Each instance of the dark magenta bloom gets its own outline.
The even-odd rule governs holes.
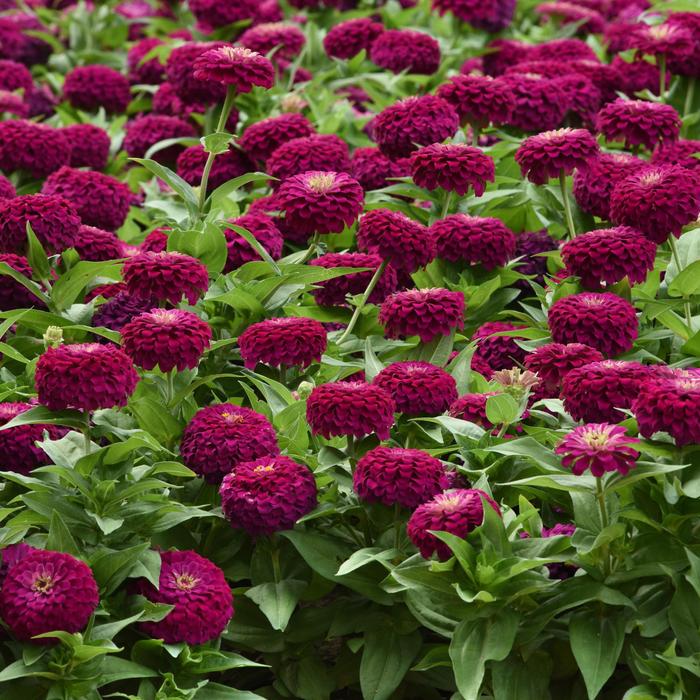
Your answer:
[[[352,157],[350,173],[362,186],[365,191],[379,189],[396,183],[392,182],[391,178],[407,177],[410,173],[410,164],[408,159],[392,160],[388,157],[377,147],[363,147],[355,150]]]
[[[245,31],[238,40],[241,45],[264,56],[276,48],[275,57],[293,61],[300,53],[306,42],[306,38],[302,30],[296,25],[277,22],[264,22],[253,26]]]
[[[225,0],[189,0],[188,5],[204,31],[251,19],[256,18],[259,4],[258,0],[239,0],[232,2]]]
[[[193,551],[160,551],[161,566],[158,589],[146,579],[139,579],[135,590],[152,602],[175,606],[162,620],[155,622],[143,622],[138,625],[147,634],[156,639],[161,639],[167,644],[186,643],[192,645],[203,644],[219,637],[226,628],[233,615],[233,595],[222,570],[210,561]]]
[[[157,307],[157,302],[150,299],[146,299],[129,294],[124,284],[123,290],[104,290],[99,287],[91,291],[92,295],[97,296],[96,291],[106,297],[114,291],[114,295],[108,298],[107,302],[99,306],[93,315],[92,322],[92,327],[104,327],[112,330],[119,331],[134,318]],[[122,287],[123,282],[109,287]]]
[[[526,231],[519,233],[516,237],[516,246],[514,257],[520,257],[516,270],[522,274],[534,276],[534,281],[541,285],[544,283],[544,276],[547,271],[547,258],[538,254],[558,249],[558,242],[549,235],[546,229],[539,231]],[[527,291],[530,287],[529,282],[520,279],[516,284]]]
[[[0,310],[5,311],[21,308],[28,308],[40,304],[39,300],[25,288],[25,287],[8,275],[2,275],[0,278]],[[25,257],[11,253],[0,253],[0,262],[4,263],[30,280],[33,274],[32,269],[28,261]]]
[[[186,105],[200,104],[205,106],[217,102],[223,101],[226,90],[225,86],[218,80],[207,80],[195,76],[195,63],[198,58],[210,50],[226,47],[226,43],[218,41],[216,42],[189,42],[172,50],[166,62],[166,70],[167,82],[171,85],[176,96]],[[161,99],[164,103],[166,95],[161,95]],[[154,108],[157,102],[154,98]],[[161,85],[162,89],[166,84]]]
[[[489,32],[498,32],[506,28],[512,22],[516,4],[515,0],[432,0],[432,6],[442,15],[449,11],[453,13],[455,17],[470,24],[477,29],[482,29]]]
[[[603,107],[597,115],[597,129],[610,141],[624,141],[626,148],[642,145],[652,151],[661,142],[675,141],[679,135],[681,123],[680,117],[674,108],[669,105],[641,100],[631,100],[617,99]]]
[[[250,232],[273,259],[279,259],[282,253],[284,240],[277,223],[280,219],[274,219],[262,213],[250,210],[244,215],[228,221],[230,223],[243,228]],[[260,256],[242,236],[231,228],[226,227],[224,231],[228,249],[227,260],[224,271],[229,272],[248,262],[260,260]]]
[[[210,193],[221,185],[246,173],[253,169],[250,162],[244,153],[234,147],[225,152],[218,154],[212,165],[207,185],[207,192]],[[201,181],[208,154],[201,145],[195,145],[185,149],[177,156],[176,171],[187,183],[193,186],[199,186]]]
[[[200,409],[185,428],[180,446],[180,451],[184,464],[211,483],[217,483],[239,463],[258,459],[262,459],[279,454],[275,430],[266,417],[250,409],[226,403]]]
[[[502,79],[510,88],[514,96],[514,106],[508,121],[509,125],[527,132],[540,132],[544,130],[554,130],[561,126],[569,106],[569,101],[566,90],[559,83],[556,79],[548,79],[536,74],[506,74]]]
[[[67,74],[63,86],[63,94],[73,107],[87,111],[95,111],[102,107],[109,113],[124,113],[131,99],[130,85],[128,79],[116,70],[102,65],[88,65],[75,67]]]
[[[255,51],[241,46],[232,46],[227,45],[207,50],[194,60],[194,77],[205,82],[218,82],[232,87],[239,93],[250,92],[255,85],[270,89],[275,81],[274,68],[270,60]]]
[[[129,156],[133,158],[144,158],[151,147],[164,140],[195,137],[197,133],[191,124],[177,117],[154,114],[146,114],[129,121],[125,127],[124,148]],[[174,144],[157,151],[151,156],[156,161],[166,164],[172,164],[185,147],[181,144]]]
[[[350,162],[348,146],[341,138],[333,134],[316,134],[306,137],[294,138],[281,144],[267,160],[265,171],[282,181],[289,177],[312,171],[347,173],[350,169]]]
[[[447,191],[453,191],[464,197],[471,187],[477,197],[482,195],[488,182],[495,182],[495,165],[493,159],[478,148],[463,144],[433,144],[416,150],[411,157],[411,171],[414,182],[419,186],[433,191],[439,187]]]
[[[490,124],[500,125],[509,122],[515,103],[515,97],[511,88],[505,81],[495,79],[491,76],[459,74],[450,78],[448,82],[440,86],[437,91],[437,95],[451,104],[457,111],[463,124],[468,123],[482,128]]]
[[[21,120],[5,120],[0,123],[0,169],[5,172],[24,171],[36,179],[44,178],[70,162],[71,155],[70,144],[62,130],[48,125]]]
[[[508,369],[523,363],[527,352],[517,345],[516,340],[519,336],[503,336],[494,334],[503,332],[512,331],[524,328],[524,326],[501,321],[483,323],[474,333],[471,339],[478,341],[473,360],[483,361],[485,369],[490,368],[491,372],[503,369]]]
[[[124,253],[124,245],[114,233],[93,227],[83,225],[79,229],[76,239],[73,246],[83,260],[94,261],[102,261],[118,259],[122,257]]]
[[[441,56],[439,44],[434,38],[422,32],[403,29],[393,29],[381,32],[373,42],[370,49],[370,59],[378,66],[394,73],[405,72],[430,75],[436,72],[440,65]]]
[[[453,417],[473,423],[487,430],[491,430],[495,427],[488,419],[486,412],[486,404],[489,397],[496,395],[496,392],[487,392],[485,393],[470,393],[461,396],[454,401],[449,408],[448,414]]]
[[[111,139],[105,130],[94,125],[85,123],[66,126],[61,129],[62,133],[68,139],[70,150],[70,160],[69,165],[74,168],[85,167],[96,170],[103,170],[107,165],[111,143]]]
[[[562,465],[566,468],[571,469],[574,474],[580,475],[589,470],[594,477],[601,477],[607,472],[617,472],[626,476],[635,465],[640,453],[629,445],[641,442],[637,438],[629,437],[624,427],[606,423],[590,423],[575,428],[565,436],[555,449],[556,453],[562,456]]]
[[[265,163],[278,147],[287,142],[297,138],[303,138],[311,136],[315,133],[314,127],[304,115],[296,113],[285,113],[278,116],[266,118],[247,126],[238,142],[240,146],[252,160]]]
[[[165,43],[160,39],[155,37],[150,37],[142,39],[131,46],[127,53],[127,62],[128,74],[130,82],[136,84],[146,84],[159,85],[165,78],[165,66],[155,57],[145,60],[146,56],[158,47]]]
[[[330,28],[323,41],[324,48],[329,56],[341,59],[351,59],[363,50],[369,52],[370,48],[377,37],[385,31],[383,25],[369,18],[357,18],[340,22]]]
[[[604,360],[603,355],[597,350],[581,343],[562,344],[558,343],[548,343],[528,353],[524,360],[524,364],[527,369],[537,374],[540,381],[538,388],[546,396],[555,398],[559,396],[564,378],[572,370],[585,365]]]

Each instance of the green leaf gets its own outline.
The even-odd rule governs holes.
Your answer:
[[[80,429],[82,430],[85,426],[85,419],[81,412],[73,410],[51,411],[47,408],[43,406],[37,406],[18,415],[10,421],[0,427],[0,431],[6,430],[16,426],[34,424],[43,424],[58,425]]]
[[[144,542],[119,551],[104,548],[97,551],[91,558],[91,568],[100,587],[103,595],[109,595],[128,577],[132,569],[142,554],[150,548],[150,542]]]
[[[671,627],[684,653],[689,655],[700,653],[700,607],[698,603],[698,595],[687,581],[679,580],[668,611],[668,616]]]
[[[668,287],[668,294],[673,297],[686,296],[691,296],[700,292],[700,259],[687,266],[676,276],[672,280]]]
[[[38,279],[47,280],[51,273],[51,268],[45,251],[32,228],[31,224],[28,220],[26,223],[26,229],[28,241],[28,253],[27,258],[34,274]]]
[[[218,227],[210,223],[205,223],[203,231],[195,230],[173,230],[168,237],[167,247],[168,251],[177,251],[198,259],[207,267],[210,277],[215,278],[225,268],[228,252],[225,236]]]
[[[39,285],[26,277],[4,262],[0,262],[0,275],[4,275],[9,276],[29,291],[34,296],[41,300],[44,304],[48,305],[50,301],[49,297],[42,291]]]
[[[519,404],[511,395],[503,393],[488,397],[486,404],[486,414],[489,421],[495,425],[509,425],[517,421],[521,414],[521,410]]]
[[[364,372],[365,370],[366,381],[371,382],[384,368],[384,364],[379,359],[373,350],[371,336],[365,339],[365,353]]]
[[[233,138],[231,134],[226,132],[215,132],[205,136],[200,139],[200,142],[206,152],[209,153],[219,154],[227,152],[232,139]]]
[[[517,655],[512,655],[502,662],[493,664],[492,673],[494,700],[541,700],[548,697],[549,682],[553,664],[550,656],[543,652],[537,652],[523,662]]]
[[[614,616],[608,617],[587,611],[572,616],[569,626],[570,645],[584,680],[588,694],[589,700],[596,698],[606,682],[613,674],[622,649],[625,634],[626,618],[618,612]]]
[[[244,228],[227,221],[222,224],[227,228],[233,230],[246,240],[252,248],[256,251],[263,261],[267,262],[271,267],[275,275],[281,275],[281,271],[278,265],[268,252],[257,240],[251,232]]]
[[[510,652],[518,629],[519,616],[513,611],[504,610],[487,618],[462,620],[456,629],[451,642],[449,651],[453,666],[457,688],[465,700],[478,700],[487,662],[504,660]]]
[[[151,678],[159,676],[157,671],[148,667],[123,658],[113,656],[109,656],[103,661],[99,671],[99,680],[98,687],[119,681],[131,679]]]
[[[246,185],[252,183],[263,182],[267,184],[270,180],[275,180],[277,179],[261,172],[250,172],[228,181],[216,188],[209,198],[212,204],[211,208],[213,212],[219,209],[225,209],[225,201],[229,199],[230,195]]]
[[[365,641],[360,668],[360,683],[363,700],[387,700],[400,685],[417,654],[421,646],[421,636],[417,631],[407,635],[400,634],[391,626],[374,628],[365,633]]]
[[[67,526],[61,517],[58,512],[54,511],[51,517],[48,535],[45,547],[49,550],[68,553],[76,556],[80,556],[80,549]]]
[[[90,261],[80,261],[58,279],[53,285],[51,291],[51,299],[57,309],[62,310],[68,309],[76,300],[81,292],[91,280],[97,277],[105,277],[118,281],[121,277],[121,264],[113,261],[94,262]]]
[[[191,218],[194,219],[198,216],[199,210],[197,197],[192,187],[183,179],[174,172],[151,159],[131,158],[130,160],[138,163],[170,186],[182,199],[186,207]]]
[[[302,594],[307,587],[307,582],[289,579],[284,581],[264,583],[246,590],[245,595],[254,601],[269,621],[273,629],[283,631],[285,630],[290,619]]]

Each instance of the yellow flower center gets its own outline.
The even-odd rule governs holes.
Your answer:
[[[175,581],[175,585],[181,590],[187,591],[192,589],[196,586],[199,581],[198,578],[186,573],[174,573],[173,576]]]
[[[259,465],[255,467],[254,467],[253,471],[256,473],[269,473],[274,471],[274,464],[268,464],[266,465]]]
[[[32,584],[32,590],[42,594],[46,594],[50,592],[53,587],[54,583],[53,579],[49,574],[44,572],[38,575],[34,580]]]
[[[308,178],[307,183],[311,189],[318,193],[326,192],[331,189],[335,181],[335,173],[319,173]]]

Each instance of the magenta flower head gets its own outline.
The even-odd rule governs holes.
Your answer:
[[[59,439],[65,435],[66,430],[57,426],[45,424],[31,424],[14,427],[0,432],[0,460],[5,470],[28,474],[34,469],[51,463],[51,458],[35,443],[43,441],[45,430],[49,439],[55,440]],[[22,403],[0,403],[0,425],[4,425],[16,417],[32,408],[32,404]]]
[[[124,249],[124,245],[120,239],[112,232],[89,226],[80,226],[74,245],[75,250],[83,260],[98,261],[114,260],[123,256]]]
[[[154,309],[137,316],[124,326],[121,330],[123,349],[137,365],[147,370],[153,370],[156,366],[163,372],[170,372],[174,367],[181,371],[196,367],[203,353],[209,346],[212,336],[211,327],[192,312],[174,309]]]
[[[427,362],[417,362],[408,361],[393,363],[379,372],[372,383],[390,393],[396,405],[396,411],[409,416],[424,415],[434,416],[445,412],[458,397],[455,379],[443,369]]]
[[[685,225],[696,220],[700,211],[700,187],[697,180],[686,170],[680,166],[664,165],[660,166],[644,168],[636,173],[628,176],[614,187],[610,201],[610,218],[616,224],[629,226],[640,231],[651,240],[658,244],[665,242],[669,235],[679,237]]]
[[[441,144],[437,143],[419,149],[411,155],[411,171],[414,183],[431,191],[440,187],[447,191],[453,191],[463,197],[472,188],[476,196],[482,196],[487,182],[495,181],[495,165],[493,159],[478,148],[463,144]]]
[[[585,292],[564,297],[555,302],[549,310],[548,322],[554,343],[583,343],[598,350],[607,356],[612,357],[630,351],[638,334],[638,321],[634,306],[624,299],[612,293],[591,293]]]
[[[210,561],[193,551],[180,551],[160,552],[161,565],[158,589],[145,579],[138,579],[135,590],[152,602],[175,606],[161,621],[139,623],[140,628],[151,637],[162,640],[167,644],[187,643],[192,645],[203,644],[219,637],[226,628],[233,615],[233,595],[222,570]]]
[[[653,269],[657,245],[635,229],[625,226],[607,229],[601,229],[581,234],[564,245],[561,250],[562,258],[568,272],[581,278],[582,286],[588,290],[598,290],[603,283],[611,286],[627,277],[631,284],[640,284],[646,279],[648,272]]]
[[[297,520],[311,512],[317,506],[317,488],[313,473],[306,467],[285,456],[277,456],[250,461],[236,465],[231,472],[224,477],[220,490],[224,515],[234,528],[244,530],[254,538],[293,528]]]
[[[125,128],[124,148],[130,158],[144,158],[151,147],[164,140],[191,137],[195,137],[197,133],[192,125],[188,122],[176,117],[156,114],[147,114],[138,117],[128,122]],[[173,163],[184,149],[183,144],[174,144],[163,149],[156,151],[152,156],[154,160],[166,164]]]
[[[576,475],[581,475],[588,469],[594,477],[601,477],[607,472],[618,472],[626,476],[635,465],[640,453],[629,445],[641,442],[627,435],[624,427],[606,423],[591,423],[575,428],[565,436],[554,451],[562,457],[562,465],[572,471]]]
[[[223,153],[218,154],[212,165],[207,186],[208,194],[225,183],[253,169],[249,160],[239,149],[231,149]],[[208,155],[201,145],[195,145],[185,149],[177,156],[176,171],[187,183],[193,186],[200,186]]]
[[[428,228],[399,212],[387,209],[375,209],[364,214],[360,221],[357,233],[358,246],[362,249],[380,256],[391,263],[394,268],[411,273],[431,262],[435,256],[435,240]]]
[[[25,171],[36,179],[43,178],[69,163],[71,155],[69,141],[61,130],[48,125],[25,121],[10,119],[0,122],[0,167],[4,172]]]
[[[32,75],[28,68],[22,64],[12,60],[0,59],[0,89],[11,92],[18,90],[23,90],[25,94],[31,91],[34,85]]]
[[[63,95],[73,107],[87,111],[95,111],[102,107],[109,113],[122,113],[126,110],[131,98],[130,86],[127,78],[114,69],[101,65],[90,65],[73,68],[66,76],[63,87]]]
[[[687,52],[683,52],[679,54],[673,51],[668,55],[668,64],[670,71],[674,74],[692,77],[696,77],[700,76],[700,54],[698,50],[700,47],[700,20],[697,12],[674,12],[669,15],[667,22],[672,25],[681,27],[690,33],[694,42],[694,50]]]
[[[111,143],[108,133],[103,129],[94,125],[85,123],[86,124],[74,124],[63,127],[61,131],[68,141],[70,150],[70,160],[69,165],[76,168],[81,167],[86,167],[96,170],[103,170],[107,165]]]
[[[298,113],[286,113],[278,116],[266,118],[252,124],[245,129],[238,143],[248,156],[255,161],[264,163],[278,147],[287,142],[297,138],[305,138],[313,135],[315,130],[313,126],[306,117]]]
[[[341,233],[345,227],[351,227],[364,208],[364,192],[360,184],[347,174],[339,172],[310,171],[287,178],[281,185],[277,194],[277,200],[285,216],[285,221],[297,231],[309,233]]]
[[[610,219],[610,197],[615,186],[622,180],[636,172],[646,165],[645,161],[628,154],[620,153],[601,153],[589,160],[585,168],[575,172],[573,183],[573,193],[577,203],[583,211],[603,219]]]
[[[51,46],[41,38],[31,36],[23,30],[42,31],[48,30],[33,14],[19,13],[5,14],[0,18],[0,56],[22,63],[27,66],[46,63],[52,51]]]
[[[503,75],[502,79],[510,88],[514,95],[514,107],[508,121],[509,125],[527,132],[540,132],[544,130],[553,130],[560,127],[568,110],[570,102],[565,89],[560,85],[556,79],[547,79],[538,74],[514,74]]]
[[[576,168],[585,169],[587,163],[595,157],[599,150],[598,144],[588,130],[564,128],[551,131],[546,131],[525,139],[515,153],[515,160],[520,166],[522,174],[535,184],[542,185],[561,174],[570,175]]]
[[[328,56],[340,59],[351,59],[363,50],[369,52],[370,48],[377,37],[385,31],[382,24],[369,18],[358,18],[340,22],[330,28],[323,41],[324,47]]]
[[[26,225],[30,224],[40,242],[52,252],[60,252],[69,247],[73,246],[78,236],[80,225],[80,219],[73,205],[63,197],[40,194],[18,196],[12,199],[0,200],[0,251],[20,253],[25,251],[27,246]]]
[[[467,123],[482,128],[490,124],[500,125],[508,122],[515,106],[515,97],[511,88],[506,82],[488,76],[459,74],[450,78],[448,82],[440,86],[437,91],[437,95],[448,102],[456,109],[463,125]]]
[[[459,19],[470,24],[476,28],[491,32],[498,32],[506,28],[512,21],[516,3],[514,0],[432,0],[432,6],[442,15],[450,11]]]
[[[19,542],[0,549],[0,556],[2,560],[0,567],[0,589],[10,567],[22,560],[28,555],[39,550],[23,542]]]
[[[244,32],[238,40],[241,45],[263,56],[276,49],[275,56],[290,61],[299,55],[306,42],[306,38],[302,30],[297,25],[278,22],[266,22],[255,25]]]
[[[438,42],[432,37],[422,32],[403,29],[392,29],[380,33],[371,45],[370,56],[373,63],[394,73],[405,71],[412,73],[431,75],[437,71],[440,65],[441,56]]]
[[[700,140],[688,140],[681,139],[669,144],[665,144],[655,150],[652,156],[651,162],[655,165],[679,165],[686,169],[693,170],[700,169]]]
[[[37,362],[35,380],[39,402],[53,411],[71,408],[86,411],[124,406],[135,389],[139,378],[129,357],[117,346],[95,343],[65,345],[47,349]]]
[[[361,253],[328,253],[313,260],[308,264],[329,269],[340,267],[359,268],[369,268],[365,271],[350,274],[317,283],[316,288],[312,293],[318,304],[324,306],[345,306],[349,295],[361,294],[367,287],[373,275],[382,262],[382,258],[377,255]],[[397,289],[398,285],[396,273],[392,266],[387,266],[367,301],[374,304],[382,303],[386,297]]]
[[[128,76],[131,83],[138,84],[144,84],[159,85],[165,78],[165,69],[158,57],[154,57],[144,60],[148,54],[152,52],[155,48],[163,45],[164,43],[161,39],[154,37],[150,37],[141,40],[131,46],[127,53],[127,60]]]
[[[456,263],[480,264],[488,271],[503,266],[515,255],[516,245],[516,238],[512,231],[499,220],[494,218],[470,216],[466,214],[454,214],[435,222],[430,228],[437,247],[437,257]]]
[[[617,422],[624,420],[626,416],[620,409],[629,409],[639,394],[642,387],[649,381],[653,371],[650,367],[633,362],[605,360],[587,364],[571,369],[563,378],[561,394],[566,409],[575,420]]]
[[[14,637],[21,641],[31,641],[36,644],[49,644],[57,642],[54,638],[31,639],[37,635],[59,630],[71,633],[81,632],[87,624],[99,601],[97,584],[90,568],[83,562],[68,554],[52,551],[36,550],[9,567],[0,592],[0,616]]]
[[[450,103],[439,97],[430,94],[416,97],[410,97],[399,101],[380,112],[373,121],[373,136],[382,151],[389,157],[394,159],[408,156],[415,150],[421,146],[439,143],[455,135],[460,125],[459,116]]]
[[[681,24],[665,22],[657,25],[648,25],[644,23],[638,23],[630,35],[628,42],[628,48],[633,48],[643,55],[664,56],[682,62],[695,51],[695,42],[692,32]]]
[[[213,82],[218,82],[228,86],[232,86],[238,93],[246,93],[251,91],[253,87],[258,86],[268,89],[274,85],[275,79],[274,67],[269,59],[253,50],[240,46],[230,46],[226,45],[211,49],[200,55],[194,62],[194,75],[196,79]]]
[[[558,343],[548,343],[528,353],[524,360],[525,368],[537,374],[540,381],[538,388],[548,397],[558,397],[561,391],[562,383],[567,374],[572,370],[594,362],[598,362],[604,359],[602,354],[597,350],[581,343],[562,344]]]
[[[7,179],[4,175],[0,175],[0,200],[13,199],[16,195],[16,191],[11,181]]]
[[[631,100],[617,99],[603,107],[597,115],[597,125],[600,132],[610,141],[623,141],[627,148],[641,144],[652,151],[660,142],[675,141],[679,135],[681,123],[680,117],[674,108],[669,105],[639,100]]]
[[[266,172],[282,181],[289,177],[312,171],[347,173],[350,169],[350,162],[348,144],[335,134],[317,134],[306,137],[295,138],[280,145],[267,160],[266,167]]]
[[[362,186],[365,191],[379,189],[394,184],[389,179],[408,176],[410,172],[410,162],[406,159],[401,159],[397,162],[390,159],[376,147],[363,147],[355,150],[352,157],[350,173]]]
[[[417,290],[413,289],[394,293],[385,299],[379,312],[379,322],[384,326],[386,338],[401,338],[418,334],[422,343],[427,343],[439,335],[450,335],[451,329],[464,327],[465,300],[463,292],[437,288]]]
[[[189,0],[188,5],[201,27],[205,30],[222,27],[231,24],[252,19],[256,17],[259,0],[237,0],[237,2],[230,2],[226,0]]]
[[[190,105],[197,104],[207,105],[224,100],[226,88],[219,80],[207,80],[195,76],[195,62],[204,54],[215,49],[219,49],[229,46],[223,42],[190,42],[175,48],[170,54],[166,63],[166,74],[168,83],[171,84],[177,97],[185,103]]]
[[[380,446],[368,452],[358,461],[353,477],[353,488],[361,500],[390,506],[397,505],[406,508],[413,509],[443,491],[449,484],[444,465],[440,460],[420,450],[414,449],[392,448]]]
[[[283,250],[284,240],[276,221],[265,214],[255,211],[249,211],[244,215],[228,221],[233,224],[249,231],[269,254],[275,260],[280,258]],[[227,243],[228,253],[224,272],[229,272],[248,262],[260,260],[260,256],[244,238],[237,232],[227,226],[224,230]]]
[[[183,296],[193,305],[207,289],[209,283],[207,269],[199,260],[178,252],[143,252],[125,260],[122,273],[129,293],[137,297],[162,301],[168,301],[174,305],[179,304]]]
[[[265,320],[251,325],[238,338],[241,355],[247,368],[254,369],[257,363],[263,363],[273,367],[285,367],[298,366],[304,368],[315,362],[320,362],[321,357],[327,346],[327,335],[324,326],[318,321],[303,317],[279,317]]]
[[[474,359],[482,360],[492,371],[511,368],[523,363],[527,352],[517,345],[516,341],[519,337],[495,335],[497,333],[512,331],[524,328],[524,326],[500,321],[483,323],[474,333],[471,339],[477,341],[477,346],[474,355]]]
[[[64,166],[48,177],[42,188],[42,193],[50,195],[59,195],[72,203],[84,224],[93,226],[110,231],[115,231],[122,226],[127,217],[132,196],[128,186],[112,177],[96,171],[85,171]]]
[[[250,409],[227,403],[201,408],[184,429],[180,450],[184,464],[211,483],[217,483],[239,463],[271,457],[279,454],[275,430],[266,417]]]
[[[500,515],[500,510],[496,502],[483,491],[476,489],[459,489],[436,495],[432,500],[419,506],[414,512],[408,522],[407,529],[408,536],[424,558],[429,559],[435,553],[440,561],[447,561],[452,555],[450,548],[430,532],[433,531],[447,532],[463,539],[471,532],[483,523],[484,516],[483,505],[484,501]]]
[[[380,440],[389,439],[389,432],[394,422],[395,405],[390,393],[378,386],[361,381],[355,382],[340,382],[324,383],[314,388],[307,401],[307,419],[314,435],[319,434],[328,439],[337,436],[352,436],[359,438],[375,433]]]
[[[130,295],[127,291],[123,291],[110,298],[95,311],[91,323],[92,327],[103,327],[120,332],[123,327],[133,319],[143,313],[150,311],[157,306],[157,302]]]
[[[697,410],[700,403],[700,374],[695,370],[676,370],[665,376],[653,377],[641,386],[638,396],[632,404],[632,408],[638,423],[640,433],[644,436],[650,438],[657,432],[666,432],[673,437],[677,446],[681,447],[691,444],[700,444],[700,415]]]
[[[491,430],[494,426],[488,419],[486,412],[486,404],[489,397],[496,395],[496,392],[487,392],[485,393],[470,393],[461,396],[452,403],[449,408],[448,415],[452,417],[471,422],[487,430]]]
[[[563,26],[574,24],[578,25],[578,32],[582,34],[586,33],[597,34],[603,32],[606,24],[605,19],[600,13],[592,9],[570,2],[560,1],[554,2],[542,3],[536,6],[535,11],[544,17],[556,19]]]
[[[2,275],[0,278],[0,311],[8,311],[20,308],[29,308],[40,303],[34,295],[21,284],[8,275]],[[0,253],[0,262],[7,264],[9,267],[31,280],[33,271],[28,261],[25,257],[11,253]]]

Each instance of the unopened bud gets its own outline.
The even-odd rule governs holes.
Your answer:
[[[310,382],[305,381],[300,383],[296,393],[298,394],[300,400],[304,400],[308,398],[314,389],[314,385]]]
[[[299,94],[291,93],[281,98],[280,105],[281,111],[287,113],[300,113],[309,105]]]
[[[517,400],[521,399],[536,386],[539,384],[539,379],[536,373],[516,367],[509,370],[501,370],[494,373],[491,378],[492,381],[498,383],[502,388],[504,392],[512,396]]]
[[[46,330],[43,336],[43,341],[46,348],[52,347],[55,348],[63,344],[63,332],[62,328],[55,326],[49,326]]]

